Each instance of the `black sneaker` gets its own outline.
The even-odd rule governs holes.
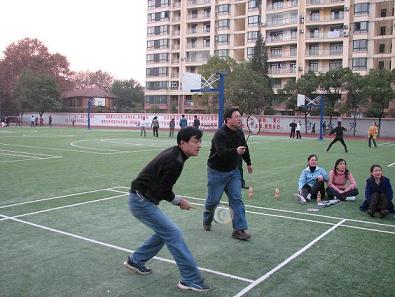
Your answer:
[[[131,261],[129,257],[128,258],[123,264],[124,266],[133,271],[139,274],[145,275],[148,274],[152,273],[152,270],[147,268],[144,266],[140,266],[135,263],[132,261]]]
[[[203,222],[203,229],[206,231],[211,231],[211,224],[204,224]]]
[[[204,283],[204,280],[200,281],[202,282],[196,283],[188,283],[180,281],[179,282],[177,285],[178,288],[182,290],[190,290],[198,292],[205,292],[209,290],[210,289],[208,285]]]
[[[249,240],[251,237],[251,235],[243,230],[235,230],[237,231],[233,231],[232,236],[232,238],[240,240]]]

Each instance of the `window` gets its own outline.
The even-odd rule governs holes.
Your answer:
[[[260,16],[249,16],[248,19],[248,26],[258,26],[260,22]]]
[[[282,55],[282,48],[280,47],[272,47],[270,53],[271,56],[276,57],[281,57]]]
[[[319,10],[311,10],[310,13],[310,21],[315,21],[320,19],[320,14]]]
[[[355,22],[354,24],[354,28],[355,32],[368,32],[368,22],[366,21],[363,21],[359,22]]]
[[[149,90],[167,90],[169,85],[169,82],[167,81],[157,81],[153,82],[146,82],[146,89]]]
[[[261,1],[259,0],[250,0],[248,3],[248,9],[251,10],[259,8],[260,6]]]
[[[367,51],[368,44],[368,40],[364,39],[360,39],[362,40],[354,40],[353,43],[353,51]]]
[[[203,27],[204,32],[209,33],[210,31],[210,24],[208,23],[209,24],[204,24]]]
[[[272,9],[275,10],[280,9],[284,7],[284,2],[281,0],[276,0],[272,2]]]
[[[220,49],[222,50],[217,50],[215,51],[215,55],[216,55],[221,58],[224,58],[229,57],[229,50],[225,49]]]
[[[386,17],[387,14],[385,13],[387,12],[386,9],[381,9],[381,15],[380,13],[381,17]]]
[[[330,53],[331,55],[335,55],[342,54],[343,52],[343,44],[341,43],[336,43],[334,44],[330,44]]]
[[[318,61],[309,61],[308,67],[308,71],[318,72]]]
[[[386,35],[386,28],[387,27],[384,26],[380,27],[380,35]]]
[[[290,49],[290,56],[296,56],[297,52],[297,46],[291,46]]]
[[[154,63],[155,61],[155,55],[153,54],[148,54],[146,57],[146,62],[149,63]]]
[[[145,101],[146,103],[151,104],[167,104],[167,96],[165,95],[158,95],[154,96],[146,96]]]
[[[309,50],[309,55],[318,55],[319,53],[319,45],[317,44],[311,44],[311,46],[310,44],[308,48]]]
[[[385,69],[385,65],[384,61],[379,61],[378,66],[379,69],[381,70]]]
[[[342,10],[332,10],[331,13],[331,19],[334,20],[340,20],[344,19],[344,11]]]
[[[247,58],[250,59],[253,57],[254,53],[254,47],[248,47],[247,50]]]
[[[230,4],[221,4],[223,5],[219,5],[218,8],[218,14],[228,14],[230,11]]]
[[[379,44],[379,53],[384,53],[385,51],[385,44]]]
[[[352,61],[352,68],[358,70],[362,70],[367,69],[367,58],[353,58]]]
[[[217,44],[221,45],[225,44],[229,44],[230,40],[230,35],[228,34],[219,34],[218,36],[217,34],[216,40]]]
[[[342,62],[342,60],[332,60],[330,61],[329,62],[329,69],[331,70],[339,68],[342,68],[343,67]]]
[[[222,19],[224,20],[219,20],[218,23],[218,29],[225,29],[230,28],[230,20],[228,19]]]
[[[309,31],[309,37],[312,38],[318,38],[319,36],[319,29],[317,28],[311,28]]]
[[[367,3],[363,3],[355,4],[354,7],[354,14],[355,16],[368,15],[369,13],[369,3],[365,2]]]
[[[250,42],[255,42],[257,39],[258,35],[258,31],[255,31],[251,32],[247,32],[247,41]]]

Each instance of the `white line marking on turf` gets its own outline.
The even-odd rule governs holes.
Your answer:
[[[320,240],[328,234],[333,231],[347,220],[344,219],[323,233],[315,239],[306,245],[301,249],[289,257],[264,275],[259,278],[252,283],[237,294],[233,296],[235,297],[239,297],[243,296],[252,289],[264,281],[272,275],[297,257],[303,253]]]
[[[294,211],[271,208],[257,206],[245,204],[246,207],[254,208],[259,209],[275,211],[289,213],[298,214],[308,216],[327,218],[337,220],[341,220],[345,219],[348,221],[360,223],[370,224],[375,225],[389,227],[395,228],[395,225],[391,224],[387,224],[372,222],[361,220],[352,219],[340,217],[331,216],[323,215]],[[184,196],[182,197],[203,201],[207,199],[190,196],[181,195]],[[122,191],[114,190],[116,188],[128,188],[130,187],[120,186],[118,187],[114,187],[109,191],[113,191],[117,192],[122,193]],[[227,202],[223,202],[221,203],[228,204]]]
[[[58,196],[46,198],[30,201],[22,202],[0,206],[0,209],[12,207],[20,205],[30,204],[33,203],[45,201],[62,198],[73,196],[76,196],[85,194],[98,192],[103,191],[112,191],[113,188],[107,188],[103,189],[93,190],[89,191],[81,192],[70,194]]]
[[[122,194],[120,195],[112,196],[98,199],[94,200],[90,200],[88,201],[65,205],[57,207],[46,209],[29,213],[19,214],[21,215],[12,216],[15,218],[28,216],[41,213],[67,208],[93,203],[109,200],[116,198],[122,197],[126,195],[127,194]]]
[[[40,160],[64,158],[61,156],[57,156],[46,154],[34,153],[18,151],[6,150],[0,150],[0,155],[8,156],[21,157],[25,159],[2,160],[1,162],[3,163],[8,162],[19,162],[23,161]]]
[[[79,239],[92,243],[130,253],[132,253],[135,251],[128,249],[124,248],[111,244],[99,241],[85,237],[52,228],[37,224],[22,220],[12,217],[8,217],[0,214],[2,216],[7,218],[7,219],[39,228],[49,231]],[[253,280],[226,273],[202,267],[198,267],[199,270],[229,278],[251,283],[255,282]],[[176,264],[175,261],[160,257],[155,256],[153,259],[173,264]]]
[[[390,164],[389,163],[388,167],[391,167],[395,165],[395,162]]]

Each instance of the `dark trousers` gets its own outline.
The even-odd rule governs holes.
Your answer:
[[[302,137],[301,136],[301,132],[300,131],[296,131],[296,133],[297,139],[301,139]]]
[[[291,129],[290,136],[290,138],[295,138],[295,129]]]
[[[370,202],[368,209],[368,211],[372,212],[383,211],[387,209],[387,198],[385,194],[384,193],[380,193],[374,192],[371,197]]]
[[[169,138],[172,137],[174,137],[174,128],[170,128],[169,134]]]
[[[329,145],[327,149],[327,151],[329,151],[332,145],[338,141],[340,141],[342,144],[344,148],[346,153],[348,152],[347,147],[344,141],[343,137],[335,137],[331,143]]]
[[[158,129],[160,128],[156,127],[153,127],[153,137],[158,137]]]
[[[313,186],[308,185],[310,184],[306,184],[302,187],[301,191],[301,195],[306,198],[309,193],[311,194],[311,198],[314,199],[316,199],[318,191],[319,193],[320,191],[322,199],[325,195],[325,190],[324,183],[325,182],[316,180],[313,185]]]
[[[374,147],[377,148],[377,145],[375,139],[374,140],[373,136],[369,136],[369,140],[368,141],[369,147],[371,147],[371,141],[373,141]]]
[[[238,168],[239,168],[241,179],[241,187],[244,188],[245,186],[245,182],[243,174],[243,167],[241,163]]]
[[[357,196],[359,193],[358,189],[356,188],[350,190],[341,194],[339,192],[332,188],[328,187],[326,190],[327,195],[329,199],[333,199],[336,195],[336,198],[343,201],[344,200],[348,197],[353,196]]]

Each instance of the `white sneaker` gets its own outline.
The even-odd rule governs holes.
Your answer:
[[[356,196],[349,196],[348,198],[347,196],[345,200],[348,201],[355,201],[356,200]]]
[[[306,200],[302,195],[298,194],[294,194],[299,203],[304,204],[306,204]]]
[[[311,201],[311,195],[312,197],[311,193],[308,193],[306,199],[307,201]]]

